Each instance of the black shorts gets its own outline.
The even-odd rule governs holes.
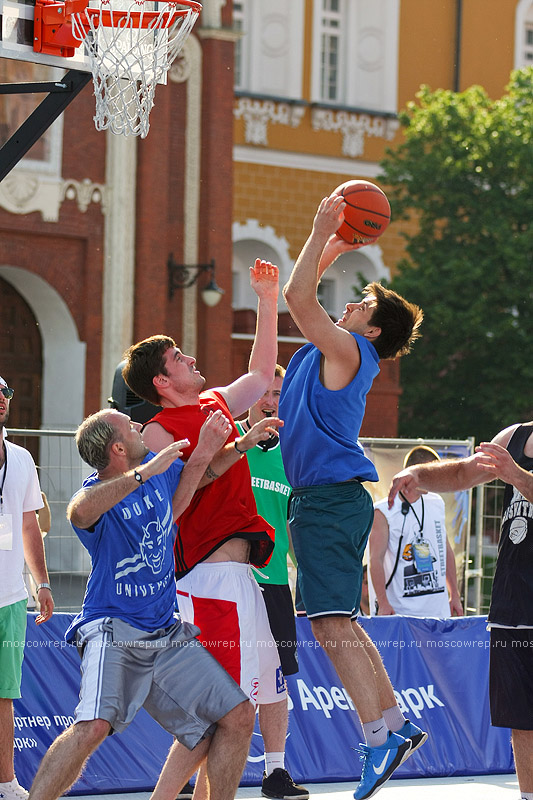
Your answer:
[[[490,657],[489,688],[491,720],[493,726],[522,730],[533,730],[533,629],[490,628]]]
[[[298,672],[298,662],[295,615],[291,592],[288,585],[267,584],[261,583],[261,587],[271,630],[278,649],[282,670],[285,676],[294,674]]]

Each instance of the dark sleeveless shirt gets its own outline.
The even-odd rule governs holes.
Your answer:
[[[533,626],[533,503],[527,501],[512,485],[506,484],[504,494],[501,528],[496,569],[492,591],[491,604],[488,618],[489,622],[504,626]],[[529,471],[533,471],[533,458],[524,456],[524,447],[528,438],[533,432],[533,423],[527,423],[517,428],[507,445],[507,449],[519,465]]]

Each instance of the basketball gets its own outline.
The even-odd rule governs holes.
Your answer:
[[[390,221],[391,212],[389,202],[385,194],[377,185],[365,180],[350,180],[337,187],[333,193],[343,196],[346,204],[344,211],[344,220],[337,232],[338,236],[351,244],[360,243],[368,244],[376,241],[384,232]]]

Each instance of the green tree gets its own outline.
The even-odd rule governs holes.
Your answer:
[[[453,438],[474,435],[477,441],[486,440],[507,424],[533,419],[533,68],[513,72],[504,96],[493,102],[478,85],[460,93],[423,87],[400,117],[405,136],[403,143],[383,159],[383,183],[389,186],[393,218],[414,218],[419,222],[416,234],[406,236],[406,256],[390,286],[424,309],[423,337],[415,343],[412,353],[402,361],[402,395],[400,403],[400,436]]]

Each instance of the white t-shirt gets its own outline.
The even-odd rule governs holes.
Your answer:
[[[24,559],[22,533],[23,512],[39,510],[43,504],[36,468],[31,454],[25,449],[4,439],[7,452],[7,474],[5,464],[0,470],[0,487],[4,479],[2,495],[3,499],[2,510],[3,515],[11,515],[12,537],[12,549],[0,549],[0,607],[11,605],[27,597],[27,591],[23,577]]]
[[[384,514],[389,526],[389,543],[384,559],[385,583],[389,580],[393,570],[399,547],[400,553],[395,573],[386,591],[389,602],[397,614],[419,617],[434,617],[445,618],[451,616],[446,581],[446,548],[445,505],[441,496],[434,493],[427,493],[409,507],[407,514],[402,514],[402,499],[398,497],[389,511],[386,498],[376,503],[374,508]],[[369,573],[370,614],[375,615],[375,594]]]

